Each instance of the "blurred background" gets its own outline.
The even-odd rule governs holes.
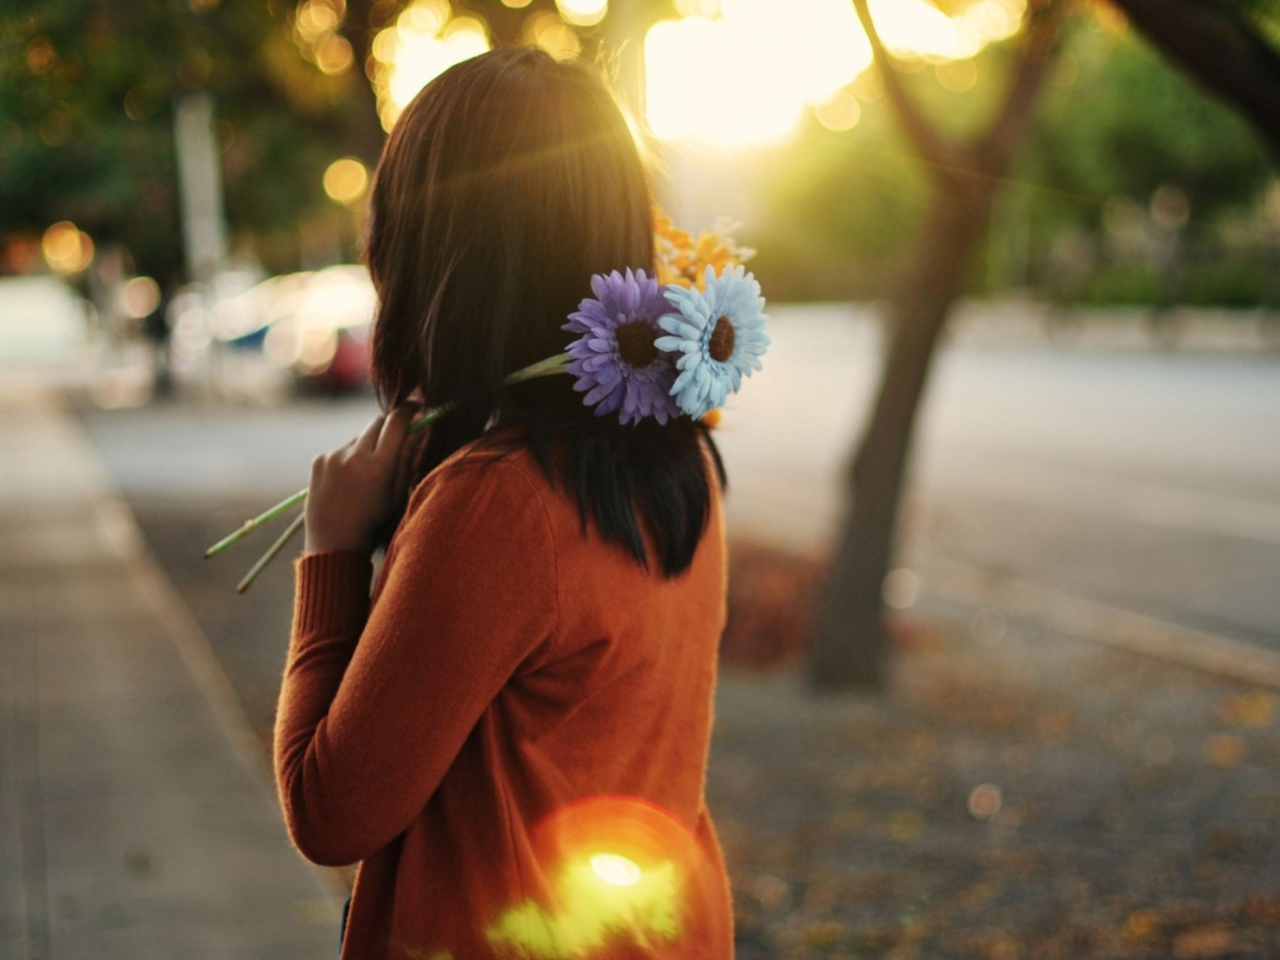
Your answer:
[[[344,441],[377,412],[369,381],[369,325],[376,302],[360,250],[370,178],[398,111],[449,65],[499,45],[532,44],[599,65],[632,115],[672,220],[694,234],[729,230],[769,298],[773,342],[764,371],[725,410],[716,436],[728,466],[732,601],[708,791],[733,877],[741,957],[1280,957],[1280,6],[1268,0],[14,0],[0,10],[0,377],[9,488],[2,487],[12,743],[38,742],[49,689],[20,665],[55,655],[23,646],[46,621],[19,572],[77,497],[119,505],[158,577],[220,722],[267,750],[292,609],[290,564],[279,560],[244,597],[233,587],[271,533],[211,562],[203,548],[306,481],[310,457]],[[22,956],[168,955],[149,936],[181,936],[183,911],[154,905],[185,889],[179,836],[103,828],[77,857],[43,853],[56,830],[23,771],[39,782],[42,760],[14,746],[10,806],[14,857],[0,860],[0,929]],[[240,929],[248,950],[331,932],[349,873],[288,901],[279,922],[211,914],[211,929]],[[40,577],[77,584],[102,575],[78,548],[41,553]],[[86,471],[96,484],[41,512],[29,506],[49,475]],[[59,893],[60,878],[103,874],[96,892]]]

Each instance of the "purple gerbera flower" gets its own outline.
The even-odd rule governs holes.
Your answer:
[[[568,347],[568,371],[578,378],[573,389],[586,393],[584,400],[599,417],[619,411],[622,424],[638,422],[643,417],[654,416],[661,425],[680,414],[680,409],[670,393],[676,374],[673,355],[660,351],[653,341],[663,333],[657,319],[673,311],[658,282],[641,271],[592,276],[591,285],[595,298],[584,299],[562,329],[582,335]]]

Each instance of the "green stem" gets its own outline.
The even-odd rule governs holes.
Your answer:
[[[292,495],[261,514],[245,522],[242,526],[207,549],[204,554],[205,558],[210,558],[220,553],[305,500],[309,491],[304,489]],[[507,376],[504,382],[511,385],[544,376],[565,372],[570,358],[567,353],[562,353],[523,368]],[[408,433],[413,434],[439,419],[456,408],[456,403],[451,401],[427,411],[409,426]],[[284,544],[278,541],[272,548],[277,554]],[[269,551],[263,558],[268,564],[275,554]],[[255,565],[253,576],[260,572]],[[266,565],[261,559],[258,564]],[[246,576],[249,583],[253,580]]]
[[[237,592],[242,594],[246,592],[261,573],[275,558],[304,525],[305,513],[300,513],[291,523],[282,534],[255,564],[237,585]]]
[[[308,489],[303,489],[277,504],[258,516],[247,521],[238,529],[213,545],[204,552],[205,558],[211,558],[305,500],[308,493]]]

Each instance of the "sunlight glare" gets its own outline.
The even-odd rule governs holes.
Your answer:
[[[400,113],[425,85],[451,66],[487,51],[491,47],[484,22],[472,16],[453,17],[448,0],[417,0],[399,14],[394,25],[379,32],[372,45],[375,62],[375,85],[378,95],[379,113],[384,129],[390,130]]]
[[[676,5],[683,18],[656,23],[645,37],[647,116],[654,135],[665,140],[690,138],[724,147],[753,147],[780,141],[795,129],[806,108],[813,107],[824,124],[833,129],[850,129],[858,116],[839,96],[872,62],[871,48],[851,3],[841,0],[678,0]],[[1018,30],[1026,10],[1026,0],[978,0],[952,18],[925,0],[869,0],[871,11],[886,46],[896,56],[939,64],[975,56],[986,44],[1008,37]],[[972,71],[958,72],[960,86]]]
[[[656,135],[667,140],[691,136],[725,146],[747,146],[781,140],[797,125],[806,104],[824,101],[870,64],[871,50],[859,27],[852,6],[840,0],[805,0],[784,6],[773,0],[723,0],[718,19],[697,16],[656,24],[646,37],[648,119]]]

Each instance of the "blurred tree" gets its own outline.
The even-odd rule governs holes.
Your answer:
[[[1220,228],[1225,221],[1250,221],[1273,175],[1268,151],[1253,130],[1232,108],[1204,91],[1190,76],[1170,66],[1146,40],[1109,16],[1075,18],[1063,39],[1060,67],[1048,89],[1013,184],[998,205],[988,242],[986,282],[994,287],[1032,287],[1052,301],[1151,303],[1158,270],[1141,249],[1122,254],[1115,229],[1124,228],[1131,236],[1161,232],[1152,216],[1161,203],[1180,205],[1176,234],[1185,253],[1201,261],[1184,264],[1178,297],[1186,301],[1202,272],[1220,271],[1229,256],[1242,283],[1216,294],[1238,302],[1258,303],[1265,285],[1249,279],[1263,268],[1262,262],[1239,263],[1241,250],[1227,250]]]
[[[848,510],[828,583],[819,606],[811,678],[818,689],[881,688],[886,680],[887,650],[882,589],[892,555],[897,514],[916,413],[939,336],[955,298],[963,291],[972,257],[983,236],[998,189],[1032,121],[1033,109],[1058,42],[1062,12],[1058,0],[1033,0],[1028,6],[1020,51],[1012,67],[1004,100],[977,138],[960,138],[924,114],[879,37],[866,0],[853,1],[868,36],[887,98],[904,133],[927,171],[928,204],[920,226],[919,242],[890,304],[887,325],[889,342],[877,400],[865,434],[849,470]]]
[[[867,31],[896,118],[928,173],[930,198],[917,249],[889,309],[889,345],[876,406],[849,473],[850,502],[832,573],[820,606],[811,679],[820,688],[881,687],[885,681],[886,653],[882,588],[892,554],[894,529],[915,415],[937,339],[952,302],[961,289],[1013,152],[1029,125],[1031,109],[1059,35],[1059,3],[1030,3],[1024,50],[1004,103],[988,130],[975,141],[960,141],[922,113],[879,40],[865,0],[853,1]],[[1280,5],[1274,0],[1112,0],[1157,46],[1250,122],[1275,156],[1280,156],[1280,58],[1266,37],[1280,34]],[[1101,176],[1113,180],[1115,189],[1137,193],[1146,177],[1178,178],[1207,199],[1229,202],[1256,188],[1260,179],[1257,157],[1235,136],[1227,149],[1192,111],[1174,109],[1150,118],[1162,133],[1159,149],[1118,122],[1108,131],[1115,136]],[[1152,196],[1152,215],[1186,222],[1185,198]],[[1104,99],[1150,106],[1138,84]],[[1095,120],[1108,109],[1095,97],[1081,108]]]
[[[833,131],[811,116],[796,140],[759,164],[763,214],[755,224],[755,234],[769,237],[752,269],[777,300],[876,300],[892,294],[894,274],[918,229],[918,221],[929,205],[929,174],[900,130],[876,69],[865,72],[851,87],[859,106],[859,118],[853,129]],[[1016,51],[1006,42],[986,46],[975,58],[958,62],[969,75],[960,86],[949,80],[956,63],[910,63],[913,74],[905,79],[919,105],[942,129],[959,138],[981,125],[1001,107],[1002,82]]]
[[[968,289],[974,293],[1030,287],[1047,296],[1096,297],[1102,303],[1127,292],[1126,302],[1150,302],[1152,277],[1147,266],[1134,264],[1135,288],[1126,291],[1110,281],[1109,267],[1100,259],[1108,223],[1121,205],[1149,220],[1151,200],[1162,187],[1174,188],[1188,199],[1188,221],[1181,230],[1192,273],[1221,271],[1232,256],[1232,270],[1250,280],[1205,302],[1259,303],[1257,275],[1266,265],[1260,257],[1241,264],[1241,250],[1224,246],[1223,224],[1253,222],[1273,173],[1270,155],[1252,127],[1231,108],[1166,59],[1106,3],[1088,5],[1065,25],[1059,64],[1042,94],[1034,126],[1009,181],[1003,186]],[[763,211],[753,218],[756,233],[769,238],[753,268],[776,299],[871,300],[889,296],[895,267],[906,253],[927,199],[927,184],[909,146],[896,132],[891,111],[872,73],[853,87],[862,109],[855,128],[835,133],[812,118],[797,140],[758,165]],[[964,63],[972,85],[959,91],[945,87],[947,65],[913,64],[912,92],[930,117],[962,135],[998,109],[999,79],[1009,66],[1009,46],[996,43]],[[1179,296],[1215,295],[1188,275]]]
[[[1216,95],[1234,107],[1255,129],[1280,166],[1280,55],[1273,43],[1280,34],[1280,4],[1275,0],[1110,0],[1154,45]]]
[[[372,168],[385,140],[371,79],[373,39],[407,7],[410,0],[142,0],[127,5],[109,0],[5,0],[0,17],[0,234],[40,234],[51,222],[69,218],[103,244],[119,243],[131,251],[139,270],[167,279],[181,269],[173,134],[173,104],[186,92],[203,89],[214,96],[228,220],[238,237],[252,237],[270,269],[296,269],[300,255],[297,225],[310,217],[339,217],[319,187],[326,165],[341,155],[354,155]],[[519,10],[497,0],[455,0],[454,12],[481,16],[496,44],[530,41],[530,24],[556,16],[555,0],[532,0]],[[664,6],[664,0],[632,0],[597,26],[576,29],[585,57],[594,58],[605,39],[621,46],[618,24],[644,25]]]
[[[351,88],[368,86],[352,68],[355,59],[338,48],[329,60],[317,60],[317,49],[298,33],[293,3],[221,3],[217,0],[121,4],[105,0],[9,0],[0,11],[0,40],[6,52],[0,62],[0,234],[43,231],[54,220],[71,219],[102,243],[119,242],[131,251],[139,270],[167,280],[181,269],[173,146],[173,103],[185,92],[204,89],[214,96],[225,180],[227,215],[237,232],[284,239],[282,259],[296,258],[296,223],[327,202],[319,186],[326,164],[343,153],[366,153],[352,133],[360,127],[345,114]]]
[[[1159,186],[1173,184],[1190,196],[1192,222],[1208,224],[1220,211],[1253,200],[1269,178],[1268,157],[1257,136],[1236,114],[1201,91],[1191,79],[1164,64],[1152,48],[1128,30],[1108,28],[1089,18],[1080,18],[1063,47],[1068,61],[1064,75],[1047,97],[1023,166],[1031,183],[1055,196],[1085,200],[1074,207],[1090,226],[1097,226],[1102,207],[1097,199],[1125,195],[1145,205]]]

